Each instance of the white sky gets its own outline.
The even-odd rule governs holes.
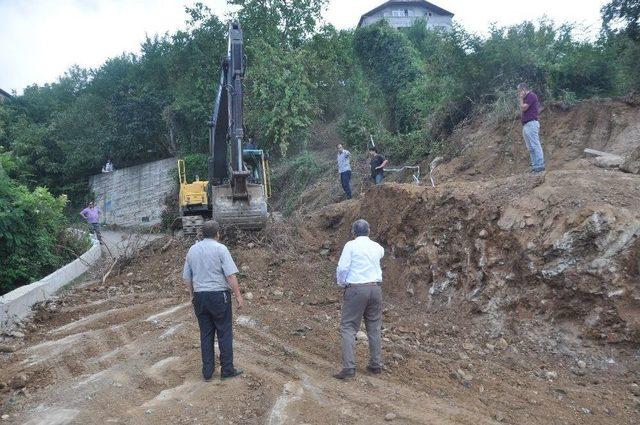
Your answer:
[[[0,0],[0,88],[10,92],[15,89],[20,93],[25,86],[35,83],[42,84],[54,81],[70,67],[75,64],[85,67],[97,67],[108,58],[126,52],[136,52],[145,35],[171,33],[185,26],[186,15],[183,6],[193,4],[196,0]],[[490,24],[509,25],[546,16],[559,23],[570,22],[582,25],[593,35],[600,28],[600,8],[607,0],[583,0],[579,1],[537,0],[531,2],[507,0],[434,0],[433,3],[454,13],[454,20],[472,32],[485,33]],[[355,27],[361,15],[386,0],[330,0],[329,9],[324,13],[325,20],[340,29]],[[201,0],[223,19],[228,9],[225,0]]]

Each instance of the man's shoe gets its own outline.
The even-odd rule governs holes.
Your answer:
[[[241,369],[236,369],[234,368],[232,372],[228,373],[221,373],[221,379],[226,379],[233,378],[239,376],[243,374],[243,370]]]
[[[367,366],[367,371],[372,374],[380,374],[382,373],[382,369],[381,367],[377,367]]]
[[[346,379],[355,377],[355,370],[353,369],[343,369],[338,373],[333,375],[333,377],[340,380],[344,380]]]

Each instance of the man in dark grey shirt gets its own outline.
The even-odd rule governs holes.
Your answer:
[[[232,328],[232,309],[231,304],[232,292],[239,309],[243,307],[243,300],[236,275],[238,270],[226,246],[218,242],[219,234],[219,224],[214,221],[206,221],[202,229],[204,239],[196,243],[189,249],[184,266],[183,278],[189,292],[199,324],[203,367],[202,372],[205,380],[211,380],[215,367],[214,337],[217,333],[220,352],[221,375],[222,379],[234,377],[242,374],[242,370],[235,368],[233,363]]]

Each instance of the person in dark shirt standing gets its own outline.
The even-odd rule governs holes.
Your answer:
[[[384,176],[384,167],[388,164],[388,160],[385,159],[383,155],[379,154],[376,147],[372,147],[368,150],[372,158],[370,162],[371,170],[371,177],[374,181],[376,185],[381,184]]]
[[[538,120],[539,108],[539,102],[535,93],[529,89],[527,83],[520,83],[517,87],[518,96],[521,113],[521,119],[523,126],[523,134],[526,146],[530,154],[531,169],[533,173],[539,173],[545,171],[544,155],[541,142],[539,135],[540,125]]]

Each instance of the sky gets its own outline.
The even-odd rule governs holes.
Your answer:
[[[10,92],[15,91],[19,93],[28,85],[53,82],[73,65],[89,68],[99,67],[108,57],[117,56],[124,52],[137,52],[146,35],[170,33],[185,27],[185,6],[194,4],[195,0],[0,0],[0,88]],[[578,2],[551,0],[520,1],[506,0],[434,0],[433,3],[455,14],[454,20],[469,31],[484,35],[491,24],[509,25],[528,20],[536,20],[545,16],[559,23],[571,22],[582,26],[587,34],[595,35],[600,27],[600,8],[607,0],[582,0]],[[340,29],[352,28],[356,26],[361,15],[386,0],[330,0],[328,8],[323,15],[325,20]],[[223,19],[229,11],[225,0],[201,0]]]

